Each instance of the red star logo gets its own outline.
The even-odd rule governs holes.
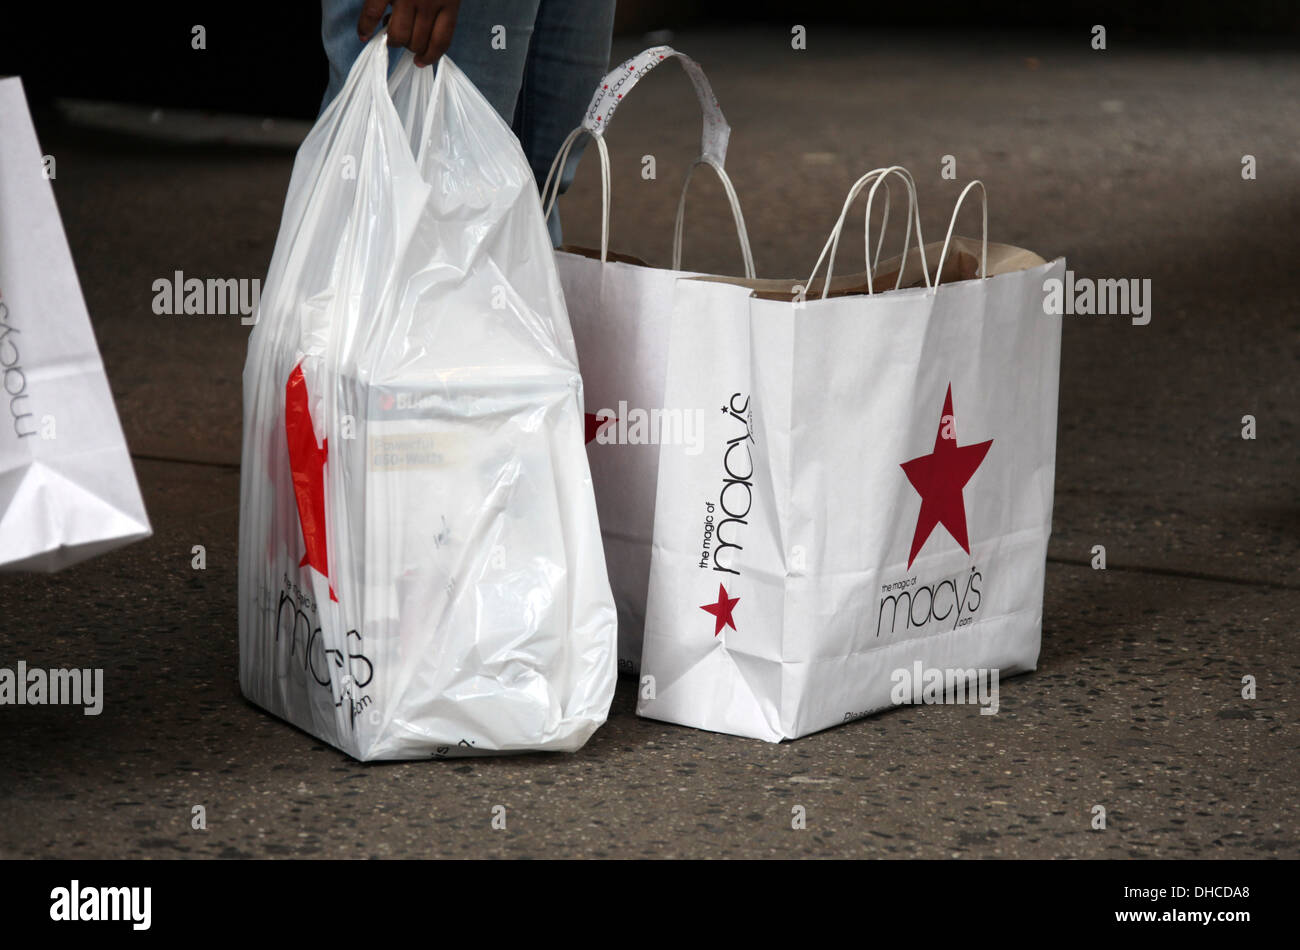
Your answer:
[[[606,425],[617,421],[616,417],[607,417],[603,419],[594,413],[587,412],[585,414],[585,441],[588,445],[595,439],[599,431]]]
[[[304,373],[300,362],[292,371],[286,386],[285,425],[292,481],[306,553],[298,566],[309,566],[328,578],[329,574],[326,540],[324,469],[327,459],[327,440],[317,445],[310,413],[309,400]],[[330,585],[330,598],[337,603],[337,596]]]
[[[965,446],[957,446],[951,388],[949,384],[932,453],[900,464],[912,485],[921,496],[922,501],[908,562],[909,570],[917,555],[937,525],[942,524],[966,552],[970,554],[963,494],[963,489],[985,458],[993,440]]]
[[[715,637],[719,635],[725,626],[730,626],[733,630],[737,630],[733,618],[733,611],[740,598],[729,598],[724,586],[720,583],[719,587],[718,602],[714,604],[703,605],[699,608],[715,616]]]

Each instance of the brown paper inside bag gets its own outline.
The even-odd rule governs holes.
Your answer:
[[[954,236],[939,280],[942,285],[978,278],[981,249],[980,240]],[[913,248],[908,252],[906,261],[899,255],[882,262],[872,280],[872,287],[877,294],[894,290],[901,262],[903,269],[901,288],[920,287],[925,284],[919,249]],[[1046,260],[1033,252],[1017,247],[989,242],[988,247],[988,277],[1045,265]],[[698,276],[690,279],[727,283],[752,288],[754,298],[793,301],[797,286],[804,285],[805,279],[751,279],[713,276]],[[836,297],[868,294],[866,272],[832,277],[829,296]],[[924,249],[932,281],[943,247],[942,241],[926,244]],[[820,299],[825,279],[819,276],[804,292],[805,300]]]
[[[976,239],[954,236],[945,261],[940,283],[944,285],[979,277],[981,242]],[[804,284],[804,279],[752,279],[711,275],[703,275],[687,279],[712,281],[750,287],[755,298],[794,301],[795,287]],[[1046,263],[1044,258],[1026,249],[989,242],[988,247],[989,276],[1033,268]],[[868,294],[867,276],[864,271],[832,278],[829,297],[837,297]],[[871,283],[874,293],[880,293],[895,289],[902,254],[880,263]],[[913,248],[908,252],[900,288],[921,287],[925,284],[919,249]],[[942,241],[925,245],[926,260],[932,277],[943,248]],[[599,260],[599,250],[565,244],[558,250]],[[610,251],[606,260],[641,266],[651,266],[639,258]],[[803,295],[808,300],[820,298],[825,278],[817,277]]]
[[[556,249],[560,251],[593,259],[599,260],[600,256],[599,250],[573,245],[565,244]],[[623,263],[646,267],[650,266],[643,260],[634,256],[608,251],[605,261]]]

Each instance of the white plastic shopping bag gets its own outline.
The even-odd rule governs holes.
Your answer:
[[[685,279],[676,286],[664,404],[704,419],[704,451],[693,456],[671,445],[662,448],[638,713],[652,718],[772,741],[801,736],[922,695],[922,686],[973,696],[1011,674],[1035,669],[1040,641],[1046,554],[1053,496],[1061,318],[1044,314],[1042,284],[1065,267],[1020,249],[987,243],[987,211],[983,242],[950,238],[852,278],[830,281],[830,262],[853,197],[897,173],[913,196],[908,221],[919,225],[911,176],[895,168],[876,170],[856,183],[823,253],[828,277],[793,287],[788,283]],[[889,289],[914,279],[921,287]],[[982,278],[957,280],[959,270]]]
[[[616,619],[605,570],[583,437],[583,385],[534,181],[517,140],[482,96],[447,56],[434,69],[416,69],[408,52],[387,81],[386,35],[382,30],[365,47],[336,100],[327,108],[299,151],[246,365],[239,578],[241,687],[252,701],[363,760],[579,748],[607,716],[616,678]]]
[[[598,252],[566,247],[555,254],[574,331],[587,395],[586,434],[608,570],[618,612],[620,670],[633,671],[639,666],[654,519],[655,489],[659,466],[658,446],[664,441],[688,442],[696,435],[661,413],[673,290],[678,278],[694,273],[680,270],[686,193],[696,166],[712,167],[724,186],[738,236],[745,276],[754,277],[754,267],[743,215],[724,163],[730,131],[701,67],[695,61],[665,45],[646,50],[612,70],[596,90],[583,122],[570,134],[556,158],[543,193],[548,212],[558,193],[560,173],[577,138],[589,134],[597,147],[602,169],[602,244]],[[688,169],[677,210],[672,267],[657,268],[629,260],[612,260],[609,249],[610,193],[609,160],[604,135],[618,106],[647,73],[671,59],[679,62],[692,81],[703,116],[701,155]]]
[[[0,414],[0,570],[55,570],[150,535],[151,531],[35,134],[19,78],[0,79],[0,398],[6,410]]]

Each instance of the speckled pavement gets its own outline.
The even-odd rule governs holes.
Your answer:
[[[609,723],[578,754],[362,765],[246,703],[238,693],[235,593],[241,379],[247,329],[234,317],[158,317],[151,312],[152,281],[179,269],[192,276],[262,277],[270,257],[293,153],[283,149],[168,144],[41,123],[42,147],[58,156],[57,197],[156,533],[153,538],[55,576],[0,575],[0,665],[105,667],[107,701],[100,717],[61,707],[0,707],[0,857],[714,856],[1247,858],[1300,856],[1296,630],[1300,617],[1300,494],[1296,488],[1300,299],[1294,226],[1300,206],[1300,62],[1294,55],[1088,49],[1024,37],[918,38],[839,31],[793,53],[780,33],[689,33],[672,41],[705,65],[734,130],[728,164],[744,204],[759,270],[770,276],[804,276],[857,173],[896,160],[917,172],[926,233],[937,234],[963,181],[979,176],[989,185],[992,238],[1065,257],[1080,276],[1151,278],[1154,316],[1146,327],[1113,317],[1065,318],[1054,534],[1047,577],[1043,652],[1037,672],[1002,682],[1000,714],[980,717],[976,706],[907,707],[776,746],[636,718],[631,680],[621,681]],[[700,130],[687,80],[670,69],[639,86],[608,137],[614,161],[613,247],[659,262],[667,259],[678,178]],[[691,267],[731,269],[737,261],[717,186],[701,177],[690,200],[686,258]],[[562,207],[570,240],[599,238],[595,162],[587,163]],[[941,156],[955,156],[958,182],[940,180]],[[207,546],[207,571],[190,569],[192,545]],[[1242,155],[1257,156],[1258,180],[1241,180]],[[641,179],[643,155],[655,154],[659,178]],[[1240,438],[1242,415],[1256,416],[1258,438]],[[1089,566],[1095,544],[1107,547],[1107,570]],[[806,809],[807,830],[791,830],[793,807]],[[205,807],[207,829],[191,829],[193,806]],[[1106,830],[1091,829],[1094,805],[1106,808]],[[495,805],[506,807],[507,828],[491,828]],[[1240,695],[1246,675],[1256,678],[1256,699]]]

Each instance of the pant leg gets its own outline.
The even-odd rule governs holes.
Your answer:
[[[523,83],[513,125],[540,187],[564,139],[581,121],[596,87],[608,70],[615,5],[615,0],[541,0],[524,70]],[[586,137],[578,139],[561,174],[561,194],[573,180]],[[557,204],[547,224],[554,244],[558,246],[562,237]]]
[[[364,0],[321,0],[322,21],[321,26],[322,43],[329,63],[329,76],[327,88],[320,108],[322,112],[341,90],[352,66],[364,46],[357,35],[357,26]]]
[[[460,5],[456,28],[448,54],[453,61],[468,77],[508,124],[513,121],[524,76],[525,65],[532,41],[540,0],[466,0]],[[499,48],[500,40],[494,45],[494,29],[504,26],[504,49]]]

